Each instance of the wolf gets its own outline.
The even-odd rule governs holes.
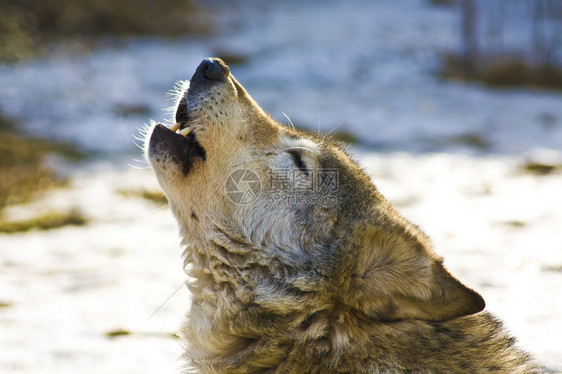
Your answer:
[[[401,216],[381,194],[367,175],[340,145],[331,140],[281,125],[264,112],[232,75],[228,66],[219,58],[208,58],[199,65],[189,82],[185,82],[178,96],[174,126],[152,123],[145,141],[146,156],[169,201],[169,206],[179,225],[185,270],[188,275],[192,301],[187,321],[181,330],[188,373],[543,373],[530,356],[518,348],[499,320],[484,310],[485,302],[481,296],[451,275],[421,229]]]

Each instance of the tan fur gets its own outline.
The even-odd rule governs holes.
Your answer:
[[[482,297],[450,275],[434,252],[429,238],[417,227],[398,214],[377,190],[368,177],[337,144],[280,126],[260,108],[232,76],[222,61],[214,59],[198,69],[189,89],[178,97],[187,104],[187,122],[205,153],[205,157],[182,156],[184,148],[172,152],[168,138],[178,137],[160,128],[147,137],[147,156],[170,201],[170,206],[179,223],[187,273],[191,276],[192,307],[183,331],[189,372],[216,373],[532,373],[542,372],[505,332],[499,321],[485,311]],[[242,204],[234,201],[225,188],[227,177],[239,169],[249,170],[260,178],[260,193],[254,201]],[[337,183],[295,191],[276,184],[277,172],[300,173],[307,170],[309,176],[317,176],[327,171],[337,174]],[[209,63],[224,74],[221,79],[207,80],[203,77]],[[300,201],[271,201],[274,197],[287,192]],[[291,188],[295,190],[297,180],[291,179]]]

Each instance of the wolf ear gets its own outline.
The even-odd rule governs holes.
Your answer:
[[[350,284],[350,291],[345,297],[345,303],[370,317],[383,321],[390,321],[402,319],[418,319],[432,321],[442,321],[476,313],[484,309],[485,303],[482,297],[476,292],[465,286],[450,274],[442,264],[442,260],[433,253],[428,238],[415,227],[398,225],[397,230],[380,229],[372,227],[364,230],[358,235],[355,250],[360,250],[357,254],[355,271]]]

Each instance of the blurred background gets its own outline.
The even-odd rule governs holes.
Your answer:
[[[175,335],[188,306],[176,229],[164,197],[143,159],[139,129],[151,119],[170,124],[171,92],[177,81],[189,79],[202,58],[220,56],[258,103],[278,121],[316,132],[328,133],[343,142],[399,210],[433,237],[451,272],[482,293],[490,310],[501,317],[529,351],[551,370],[562,370],[562,293],[562,2],[557,0],[357,0],[265,1],[127,0],[0,0],[0,330],[0,371],[23,373],[179,371],[181,347]]]

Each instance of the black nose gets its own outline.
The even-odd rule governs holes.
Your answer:
[[[226,81],[230,73],[228,66],[219,58],[207,58],[201,62],[193,76],[191,80],[192,82],[215,81]]]

